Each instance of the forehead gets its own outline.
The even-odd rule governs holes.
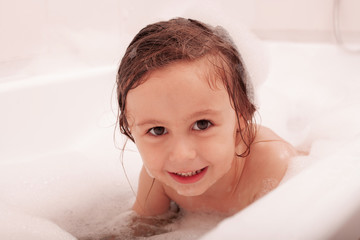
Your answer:
[[[220,77],[213,73],[213,67],[205,58],[200,60],[189,62],[184,61],[171,64],[163,68],[153,71],[147,75],[142,84],[129,91],[126,102],[126,108],[127,114],[136,118],[143,117],[147,115],[162,116],[166,118],[170,116],[174,116],[181,117],[195,111],[201,111],[205,109],[212,109],[217,111],[226,108],[230,107],[229,97]]]

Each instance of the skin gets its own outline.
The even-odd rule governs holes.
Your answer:
[[[129,91],[127,98],[126,112],[131,132],[143,160],[143,167],[140,174],[137,198],[133,208],[139,215],[146,216],[160,215],[167,212],[171,200],[175,201],[179,206],[188,211],[217,212],[227,215],[231,215],[239,211],[277,186],[285,173],[289,159],[296,154],[296,150],[269,129],[259,126],[255,140],[251,147],[251,152],[245,159],[235,155],[244,152],[245,146],[240,137],[235,112],[231,105],[228,95],[220,80],[216,80],[209,84],[209,65],[204,58],[193,62],[178,62],[154,71],[147,75],[144,83]],[[202,178],[194,183],[180,183],[175,180],[171,173],[187,173],[205,168],[206,171]]]

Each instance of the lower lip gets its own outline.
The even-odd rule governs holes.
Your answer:
[[[169,172],[170,176],[172,176],[174,180],[180,183],[185,184],[189,184],[198,182],[202,177],[206,174],[208,167],[206,167],[199,173],[192,176],[185,177],[177,175],[177,174]]]

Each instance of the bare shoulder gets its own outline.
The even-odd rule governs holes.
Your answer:
[[[296,150],[291,144],[287,142],[270,129],[262,126],[259,126],[254,142],[252,143],[250,155],[250,160],[254,162],[256,165],[260,164],[267,168],[262,168],[265,174],[278,178],[282,175],[281,173],[286,171],[287,166],[290,159],[297,154]]]
[[[291,158],[297,155],[296,149],[289,143],[280,137],[270,129],[259,125],[256,137],[251,146],[250,153],[247,159],[247,167],[248,173],[253,180],[254,184],[254,189],[257,189],[254,198],[258,198],[270,191],[278,185],[284,176]]]
[[[289,143],[276,134],[275,132],[268,128],[263,126],[259,126],[257,132],[255,139],[251,147],[251,153],[257,156],[263,158],[266,154],[266,158],[271,158],[274,160],[286,160],[296,155],[297,153],[296,149]]]
[[[143,166],[140,173],[138,189],[137,193],[136,200],[133,206],[133,210],[138,214],[142,216],[151,216],[160,215],[167,212],[169,208],[170,204],[170,200],[167,196],[164,191],[163,185],[158,181],[157,181],[149,175]]]

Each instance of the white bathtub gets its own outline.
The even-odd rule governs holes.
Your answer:
[[[14,81],[0,81],[0,107],[1,111],[0,130],[0,239],[70,239],[90,237],[101,231],[113,231],[111,227],[125,224],[122,217],[131,206],[134,196],[123,172],[119,157],[121,152],[114,145],[113,137],[116,112],[113,90],[116,71],[116,65],[79,71],[60,76],[35,76]],[[174,231],[152,238],[157,239],[192,239],[196,238],[211,239],[360,239],[360,130],[360,56],[345,53],[330,45],[283,43],[268,42],[271,59],[270,77],[258,91],[258,98],[261,123],[272,128],[299,148],[310,151],[309,156],[295,159],[290,167],[288,176],[278,188],[234,216],[225,220],[209,231],[217,221],[195,224],[199,216],[186,218],[188,223],[174,225]],[[141,165],[141,160],[136,152],[130,151],[135,148],[130,144],[130,150],[125,153],[124,164],[131,184],[136,189],[137,175]],[[115,141],[119,147],[123,143],[118,134]]]

